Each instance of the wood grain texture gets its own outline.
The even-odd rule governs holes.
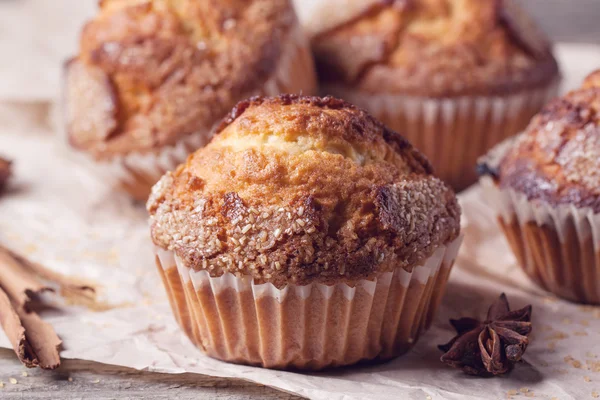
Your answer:
[[[20,364],[12,351],[0,349],[0,396],[2,400],[22,399],[35,399],[58,398],[62,400],[81,399],[136,399],[143,398],[149,400],[168,399],[195,400],[210,399],[239,399],[292,400],[301,398],[241,380],[215,378],[194,374],[163,374],[137,371],[131,369],[77,360],[63,360],[62,366],[54,371],[44,371],[40,369],[27,369]],[[11,383],[11,379],[16,379],[16,383]],[[50,393],[60,393],[59,397]],[[28,376],[23,376],[24,371]]]

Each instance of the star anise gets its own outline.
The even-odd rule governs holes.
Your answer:
[[[11,162],[0,157],[0,190],[1,192],[4,186],[11,174]]]
[[[447,344],[438,346],[445,354],[441,357],[441,361],[453,367],[461,369],[466,373],[472,375],[487,376],[500,375],[510,371],[515,364],[520,361],[529,343],[528,336],[532,329],[531,319],[532,305],[511,312],[504,292],[495,303],[489,308],[486,320],[482,322],[472,318],[462,318],[458,320],[450,320],[458,335]]]

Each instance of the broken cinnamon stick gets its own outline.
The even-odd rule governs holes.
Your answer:
[[[38,366],[44,369],[56,369],[60,364],[59,348],[61,341],[50,324],[43,321],[30,307],[30,303],[34,296],[51,289],[40,282],[36,276],[27,271],[19,260],[15,258],[7,251],[0,249],[0,267],[2,271],[0,275],[0,324],[8,337],[19,360],[26,366],[30,368]]]
[[[51,325],[45,322],[34,312],[28,312],[22,308],[17,308],[17,313],[25,332],[25,337],[36,357],[38,365],[43,369],[54,369],[60,366],[60,361],[59,350],[62,342]]]
[[[19,307],[22,307],[27,310],[32,297],[45,291],[51,291],[52,289],[44,285],[36,279],[34,275],[28,273],[23,268],[21,264],[6,251],[0,248],[0,265],[2,268],[2,274],[0,274],[0,286],[11,300]]]
[[[107,308],[96,302],[96,289],[94,285],[90,283],[76,278],[65,276],[49,269],[37,263],[35,263],[12,251],[0,244],[0,258],[2,254],[6,255],[19,265],[20,271],[30,277],[43,281],[51,282],[59,287],[61,296],[71,304],[80,305],[96,310],[96,309],[103,310]],[[30,295],[34,293],[38,294],[44,291],[53,289],[44,285],[40,291],[30,293]],[[0,265],[2,264],[0,259]]]
[[[19,317],[12,305],[6,293],[0,288],[0,324],[12,345],[14,350],[22,364],[29,368],[37,367],[40,364],[29,342],[26,340],[25,329],[22,325]]]

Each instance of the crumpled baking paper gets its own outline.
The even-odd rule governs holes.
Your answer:
[[[99,300],[113,305],[108,311],[98,312],[64,304],[43,314],[44,319],[53,325],[64,343],[62,358],[75,358],[165,373],[195,373],[248,380],[314,399],[425,399],[536,398],[581,399],[598,397],[600,390],[600,308],[583,306],[562,301],[536,288],[519,269],[477,186],[461,194],[465,241],[449,282],[446,295],[433,326],[409,353],[388,363],[338,369],[316,373],[286,372],[229,364],[208,358],[195,348],[181,332],[173,318],[153,260],[146,213],[142,205],[133,203],[126,195],[116,192],[59,140],[51,123],[52,107],[46,100],[54,98],[59,84],[58,76],[45,80],[37,88],[31,70],[0,70],[0,153],[14,160],[15,174],[7,194],[0,199],[0,243],[60,273],[90,280],[100,285]],[[447,320],[464,316],[484,316],[488,305],[505,291],[514,309],[533,303],[533,335],[523,363],[507,376],[490,379],[469,377],[440,363],[437,345],[448,341],[454,334]],[[599,47],[561,45],[558,49],[565,76],[565,87],[576,87],[585,74],[600,64]],[[6,84],[8,72],[17,75],[23,90],[17,97]],[[0,347],[10,347],[9,340],[0,332]],[[59,297],[49,299],[60,304]]]

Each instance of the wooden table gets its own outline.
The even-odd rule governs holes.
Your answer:
[[[240,380],[215,378],[194,374],[163,374],[137,371],[131,369],[77,360],[65,360],[57,371],[45,371],[38,369],[27,369],[18,362],[10,350],[0,349],[0,398],[4,400],[21,399],[37,399],[58,398],[62,400],[87,399],[138,399],[142,398],[150,400],[167,399],[195,400],[210,399],[247,399],[284,400],[301,399],[299,397]]]
[[[171,375],[136,371],[130,369],[77,360],[64,360],[61,368],[55,371],[27,370],[17,361],[12,351],[0,349],[0,396],[3,400],[52,398],[71,399],[111,399],[115,398],[176,399],[300,399],[298,397],[266,387],[239,380],[215,378],[192,374]],[[578,42],[600,43],[600,25],[597,21],[600,16],[600,0],[520,0],[536,17],[554,40]]]

